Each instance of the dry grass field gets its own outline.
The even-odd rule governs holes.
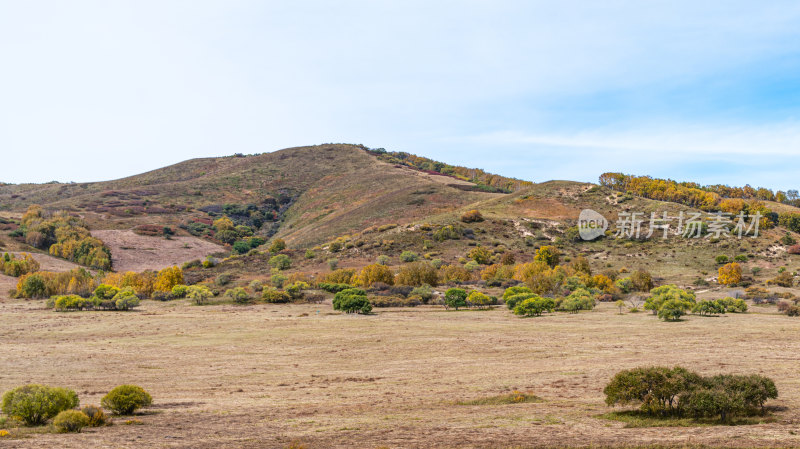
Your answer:
[[[800,446],[800,379],[797,355],[800,351],[800,320],[776,314],[774,307],[753,307],[749,314],[705,318],[691,315],[679,323],[663,323],[647,313],[619,315],[613,304],[600,304],[595,310],[574,315],[559,313],[537,318],[519,319],[503,308],[486,311],[446,311],[442,308],[380,309],[371,316],[349,316],[332,312],[330,304],[310,305],[195,306],[183,301],[166,302],[145,301],[135,313],[95,312],[56,313],[43,308],[43,302],[3,299],[0,303],[0,391],[31,382],[75,388],[84,404],[98,403],[105,392],[121,383],[137,383],[152,393],[155,405],[126,425],[127,418],[117,418],[112,427],[90,429],[78,434],[35,433],[1,441],[3,448],[173,447],[186,448],[284,448],[294,441],[308,448],[488,448],[562,446],[696,445],[754,447]],[[780,392],[774,422],[744,426],[625,428],[624,423],[597,418],[611,410],[604,405],[602,390],[609,378],[621,369],[651,364],[682,365],[704,374],[759,372],[774,378]],[[461,405],[457,403],[516,391],[530,392],[544,401],[501,405]]]

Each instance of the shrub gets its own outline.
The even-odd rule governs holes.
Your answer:
[[[325,282],[330,283],[349,284],[353,284],[356,277],[356,273],[354,269],[338,269],[333,271],[325,276]]]
[[[718,282],[723,285],[734,285],[740,283],[742,280],[742,275],[741,266],[737,262],[733,262],[725,265],[719,268],[718,273]]]
[[[307,249],[304,255],[305,259],[314,259],[316,256],[315,252],[313,250],[309,249]]]
[[[225,296],[231,298],[235,303],[242,304],[248,303],[252,299],[250,295],[245,289],[241,287],[236,288],[227,290],[225,293]]]
[[[273,254],[282,251],[286,248],[286,244],[284,240],[279,238],[278,238],[274,240],[270,246],[268,251]]]
[[[332,293],[337,293],[343,290],[353,288],[353,286],[349,284],[343,283],[333,283],[323,282],[317,284],[317,287],[322,290]]]
[[[177,285],[172,288],[171,293],[172,297],[175,298],[184,298],[186,295],[188,291],[188,287],[185,285]]]
[[[291,259],[285,254],[279,254],[269,259],[269,264],[273,267],[279,270],[285,270],[291,268]]]
[[[651,311],[666,321],[676,321],[689,310],[693,308],[696,302],[694,293],[679,288],[674,285],[666,285],[651,290],[652,296],[646,299],[644,308]]]
[[[775,285],[783,287],[792,287],[794,283],[792,274],[786,271],[784,271],[779,273],[776,277],[772,279],[767,281],[767,285]]]
[[[379,308],[384,307],[414,307],[422,304],[421,298],[417,296],[406,298],[390,296],[376,296],[378,297],[373,297],[369,300],[372,306]]]
[[[743,254],[741,254],[734,257],[734,261],[739,262],[747,262],[748,260],[748,256]]]
[[[271,275],[270,282],[270,284],[275,287],[278,288],[282,288],[288,279],[285,275],[278,273]]]
[[[637,270],[631,274],[630,278],[634,289],[641,292],[648,292],[654,287],[651,274],[644,270]]]
[[[620,292],[624,294],[630,293],[634,289],[633,283],[630,277],[624,277],[615,281],[615,285]]]
[[[468,296],[466,290],[459,288],[449,288],[445,293],[445,298],[444,298],[446,306],[455,308],[457,310],[461,307],[466,307],[467,305],[466,300]]]
[[[251,246],[248,242],[241,240],[234,242],[232,248],[233,252],[237,254],[244,254],[248,252],[251,248]]]
[[[90,426],[90,418],[82,412],[77,410],[64,410],[57,415],[52,423],[60,432],[78,433],[85,427]]]
[[[339,310],[348,313],[354,313],[367,314],[371,311],[372,306],[368,299],[364,290],[355,288],[343,290],[335,294],[333,301],[333,306],[334,310]]]
[[[472,278],[472,274],[467,270],[463,267],[456,264],[448,265],[440,267],[439,276],[442,282],[469,282]]]
[[[577,313],[581,310],[590,310],[594,308],[595,304],[595,300],[592,294],[586,289],[579,288],[569,295],[556,303],[556,308],[559,310],[566,311],[572,313]]]
[[[141,408],[146,407],[152,404],[152,397],[145,390],[138,386],[134,385],[121,385],[113,389],[101,399],[102,406],[119,415],[128,415],[132,414],[137,410]]]
[[[379,255],[377,259],[377,263],[380,265],[386,265],[388,264],[390,259],[389,256],[385,255]]]
[[[496,303],[496,299],[474,289],[469,295],[466,300],[469,306],[475,306],[479,308],[483,308],[490,305]]]
[[[478,270],[481,266],[476,262],[474,260],[470,260],[464,265],[464,269],[471,272]]]
[[[154,289],[158,291],[170,292],[175,285],[185,284],[184,283],[183,273],[180,267],[175,266],[171,267],[165,268],[158,272],[155,282]]]
[[[729,257],[726,255],[719,255],[715,257],[715,262],[720,265],[729,263]]]
[[[366,266],[362,269],[357,281],[359,285],[367,287],[379,282],[389,285],[394,285],[395,281],[395,276],[389,267],[381,264],[372,264]]]
[[[560,253],[558,249],[554,246],[543,246],[538,249],[534,258],[535,261],[540,261],[545,263],[551,267],[555,267],[559,263],[560,257]]]
[[[38,273],[21,276],[19,284],[22,284],[17,289],[21,297],[28,298],[42,298],[48,295],[44,277]]]
[[[487,265],[491,262],[492,254],[489,250],[481,246],[477,246],[479,247],[472,248],[468,253],[467,257],[471,259],[478,264]]]
[[[99,427],[108,424],[108,419],[106,415],[100,407],[91,405],[81,408],[81,412],[83,412],[89,419],[89,426],[94,427]]]
[[[713,300],[701,300],[693,307],[692,312],[704,316],[721,314],[725,313],[726,309],[724,305],[721,302]]]
[[[415,286],[427,285],[434,286],[438,285],[438,275],[437,271],[430,263],[423,261],[419,261],[403,266],[395,278],[395,282],[402,285]]]
[[[539,316],[546,312],[552,312],[555,308],[555,301],[551,298],[542,297],[535,295],[525,299],[517,303],[513,310],[514,315],[527,316]]]
[[[480,222],[484,221],[482,214],[477,210],[470,210],[463,214],[460,220],[465,223],[469,223]]]
[[[57,311],[80,310],[88,309],[93,307],[94,303],[88,299],[75,295],[54,296],[53,308]]]
[[[415,287],[410,293],[411,296],[418,296],[426,305],[428,301],[433,298],[433,292],[432,287],[426,284],[418,287]]]
[[[419,259],[419,255],[417,253],[410,251],[403,251],[401,254],[400,258],[402,262],[407,262],[405,263],[417,261]]]
[[[126,311],[132,309],[136,307],[140,304],[140,300],[135,294],[132,288],[126,287],[116,294],[112,299],[116,310],[122,311]]]
[[[199,305],[204,304],[214,295],[209,288],[205,286],[194,285],[187,287],[186,297],[194,302]]]
[[[642,411],[649,414],[666,414],[678,411],[678,398],[681,394],[696,388],[702,384],[703,380],[699,375],[681,367],[647,367],[621,371],[616,374],[604,389],[605,401],[607,405],[638,403]]]
[[[44,386],[42,385],[31,384],[8,391],[4,394],[2,400],[2,412],[8,416],[16,418],[30,426],[41,425],[61,412],[77,407],[79,403],[78,396],[74,391],[62,388]]]
[[[269,303],[287,303],[291,301],[291,296],[286,292],[278,290],[270,289],[264,289],[262,293],[262,300]]]

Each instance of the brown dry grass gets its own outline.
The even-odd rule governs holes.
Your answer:
[[[0,305],[1,366],[0,391],[29,382],[67,386],[78,390],[83,404],[99,403],[102,394],[119,383],[138,383],[154,394],[154,408],[138,418],[144,425],[126,426],[120,418],[113,427],[88,430],[79,435],[37,434],[24,439],[3,441],[4,447],[178,447],[207,448],[230,447],[287,447],[292,440],[304,443],[307,448],[505,447],[674,444],[699,444],[715,446],[799,446],[800,436],[794,435],[800,415],[797,364],[799,320],[768,312],[710,318],[691,317],[680,323],[662,323],[646,313],[618,315],[615,306],[603,303],[594,311],[577,315],[559,314],[532,319],[515,318],[506,310],[448,312],[439,308],[383,309],[373,316],[348,316],[331,313],[330,305],[191,306],[183,302],[160,303],[146,300],[139,311],[128,313],[56,313],[41,309],[41,303],[4,300]],[[784,406],[775,423],[729,427],[625,429],[623,423],[596,418],[611,410],[603,405],[602,387],[617,370],[648,364],[680,364],[705,374],[758,372],[775,378],[781,396],[773,405]],[[516,389],[541,397],[545,402],[468,406],[456,403],[508,393]]]
[[[224,247],[196,237],[184,236],[176,236],[168,240],[162,237],[140,236],[129,230],[95,230],[92,235],[102,240],[110,249],[112,254],[112,266],[117,272],[132,271],[156,270],[175,265],[180,266],[185,262],[195,259],[202,259],[213,253],[227,251]]]

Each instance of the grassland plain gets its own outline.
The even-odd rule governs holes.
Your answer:
[[[800,321],[775,313],[774,307],[753,307],[751,313],[709,318],[690,316],[679,323],[665,323],[646,313],[620,315],[612,304],[601,303],[594,311],[577,314],[556,314],[530,319],[517,318],[502,308],[486,311],[446,311],[442,308],[382,309],[370,316],[348,316],[330,312],[330,304],[308,305],[192,306],[182,301],[163,303],[146,300],[138,311],[129,313],[52,313],[41,302],[4,299],[0,302],[0,391],[31,382],[75,388],[84,404],[98,403],[103,394],[119,383],[138,383],[153,394],[154,406],[136,418],[142,425],[124,425],[129,418],[117,418],[113,427],[91,429],[79,434],[40,433],[2,441],[3,448],[64,447],[286,448],[293,440],[311,448],[487,448],[567,446],[699,445],[733,447],[800,447],[800,395],[797,356],[800,346]],[[613,410],[604,405],[602,389],[613,374],[622,369],[651,364],[680,364],[704,374],[757,372],[774,378],[780,392],[773,421],[743,426],[628,428],[623,423],[598,417]],[[495,405],[459,405],[517,390],[538,396],[542,401]]]

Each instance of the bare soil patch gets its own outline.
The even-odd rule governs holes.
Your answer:
[[[196,259],[203,259],[208,255],[216,252],[225,251],[224,247],[195,237],[187,236],[173,237],[169,239],[137,235],[132,230],[99,230],[92,231],[92,235],[102,240],[112,251],[112,265],[115,271],[143,271],[149,269],[156,270],[175,265],[179,266],[185,262]]]

